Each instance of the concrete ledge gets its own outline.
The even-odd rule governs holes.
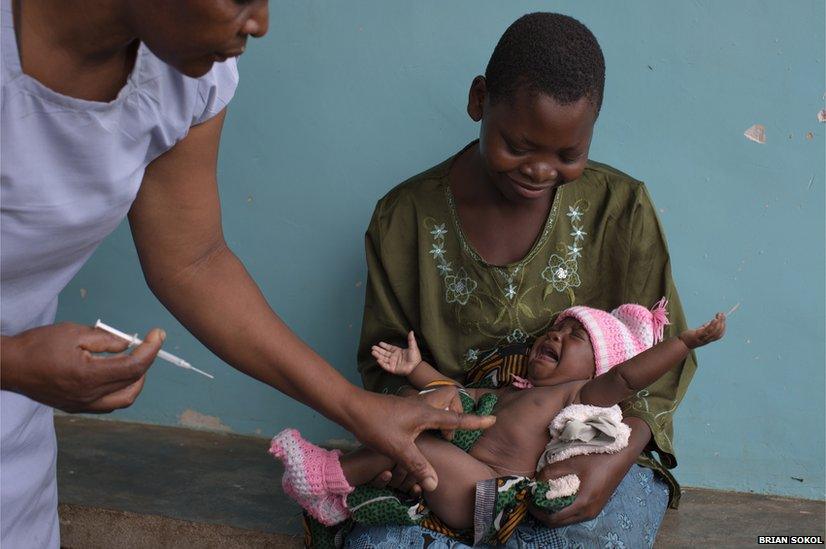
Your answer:
[[[267,454],[268,440],[263,438],[58,415],[56,422],[59,445],[58,467],[62,544],[71,549],[166,548],[212,548],[301,547],[300,509],[280,490],[281,466]],[[825,502],[690,488],[683,494],[680,511],[668,511],[655,546],[661,548],[726,547],[754,547],[759,536],[826,536],[826,507]]]
[[[300,508],[280,490],[281,470],[279,462],[268,455],[268,439],[196,430],[91,419],[74,416],[59,416],[55,420],[58,439],[58,486],[60,503],[165,517],[191,522],[220,525],[259,532],[302,535]]]
[[[155,549],[163,547],[169,549],[189,549],[195,547],[206,549],[298,548],[303,546],[301,536],[265,533],[219,525],[179,520],[165,517],[66,504],[61,504],[59,508],[62,547],[69,549]]]

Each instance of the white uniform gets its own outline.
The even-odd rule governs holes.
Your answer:
[[[124,219],[138,191],[146,166],[184,137],[190,127],[217,115],[232,98],[239,78],[234,60],[215,65],[208,74],[196,80],[176,72],[141,44],[131,76],[115,100],[107,103],[82,100],[55,93],[21,71],[9,0],[2,0],[2,69],[0,159],[0,330],[4,336],[54,322],[59,294],[101,242]],[[52,409],[15,393],[1,391],[0,400],[0,544],[5,549],[58,548],[59,542],[55,469],[56,449]]]

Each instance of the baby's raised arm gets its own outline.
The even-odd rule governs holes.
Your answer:
[[[424,389],[428,384],[438,380],[449,381],[452,385],[457,382],[442,374],[422,359],[413,331],[409,331],[408,336],[408,349],[403,349],[397,346],[382,342],[372,347],[371,352],[380,367],[394,375],[406,376],[410,384],[417,389]]]
[[[726,318],[723,313],[718,313],[713,319],[697,329],[684,331],[680,335],[661,342],[649,349],[588,382],[580,390],[579,396],[582,403],[598,406],[612,406],[632,396],[658,379],[669,370],[682,362],[691,350],[722,338],[725,332]]]

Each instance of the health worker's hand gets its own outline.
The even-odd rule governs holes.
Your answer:
[[[0,382],[2,389],[22,394],[38,402],[69,412],[106,412],[130,406],[143,388],[146,372],[160,349],[166,335],[161,329],[154,329],[147,334],[142,344],[133,349],[131,353],[108,356],[97,356],[93,353],[121,353],[128,348],[128,342],[101,330],[73,323],[62,323],[30,329],[14,336],[3,336],[0,351]]]
[[[405,476],[410,484],[417,483],[426,491],[433,491],[438,483],[438,477],[434,469],[415,445],[415,440],[422,431],[428,430],[485,429],[494,424],[495,420],[494,416],[481,416],[460,414],[454,411],[435,408],[418,399],[387,395],[362,391],[352,400],[349,415],[352,419],[346,427],[364,444],[392,459],[406,472]]]
[[[441,410],[451,411],[459,414],[463,414],[463,409],[457,386],[444,386],[417,393],[416,398],[434,408]],[[441,429],[441,435],[447,440],[452,440],[456,430],[448,429]]]
[[[413,391],[409,392],[404,396],[419,400],[438,410],[448,410],[460,414],[464,411],[459,396],[458,387],[452,386],[443,386],[421,393]],[[414,477],[408,474],[407,469],[397,463],[392,470],[385,471],[376,476],[370,483],[373,487],[381,488],[390,487],[400,491],[416,495],[421,494],[421,488]],[[441,434],[447,440],[452,440],[455,430],[448,430],[442,429]]]

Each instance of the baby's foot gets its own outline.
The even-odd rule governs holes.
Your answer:
[[[346,507],[346,497],[353,489],[346,480],[339,461],[340,451],[336,450],[331,451],[318,447],[303,439],[296,429],[286,429],[272,439],[270,451],[272,455],[282,460],[285,470],[282,480],[283,489],[289,495],[314,517],[327,526],[336,524],[348,518],[350,514]]]
[[[566,497],[573,495],[577,493],[580,485],[580,480],[576,474],[570,474],[554,479],[550,479],[545,482],[548,484],[548,489],[544,497],[549,500],[557,498]]]
[[[543,510],[548,513],[555,513],[573,503],[579,490],[580,482],[578,477],[574,474],[570,474],[559,478],[535,483],[533,495],[533,504],[538,508]]]

